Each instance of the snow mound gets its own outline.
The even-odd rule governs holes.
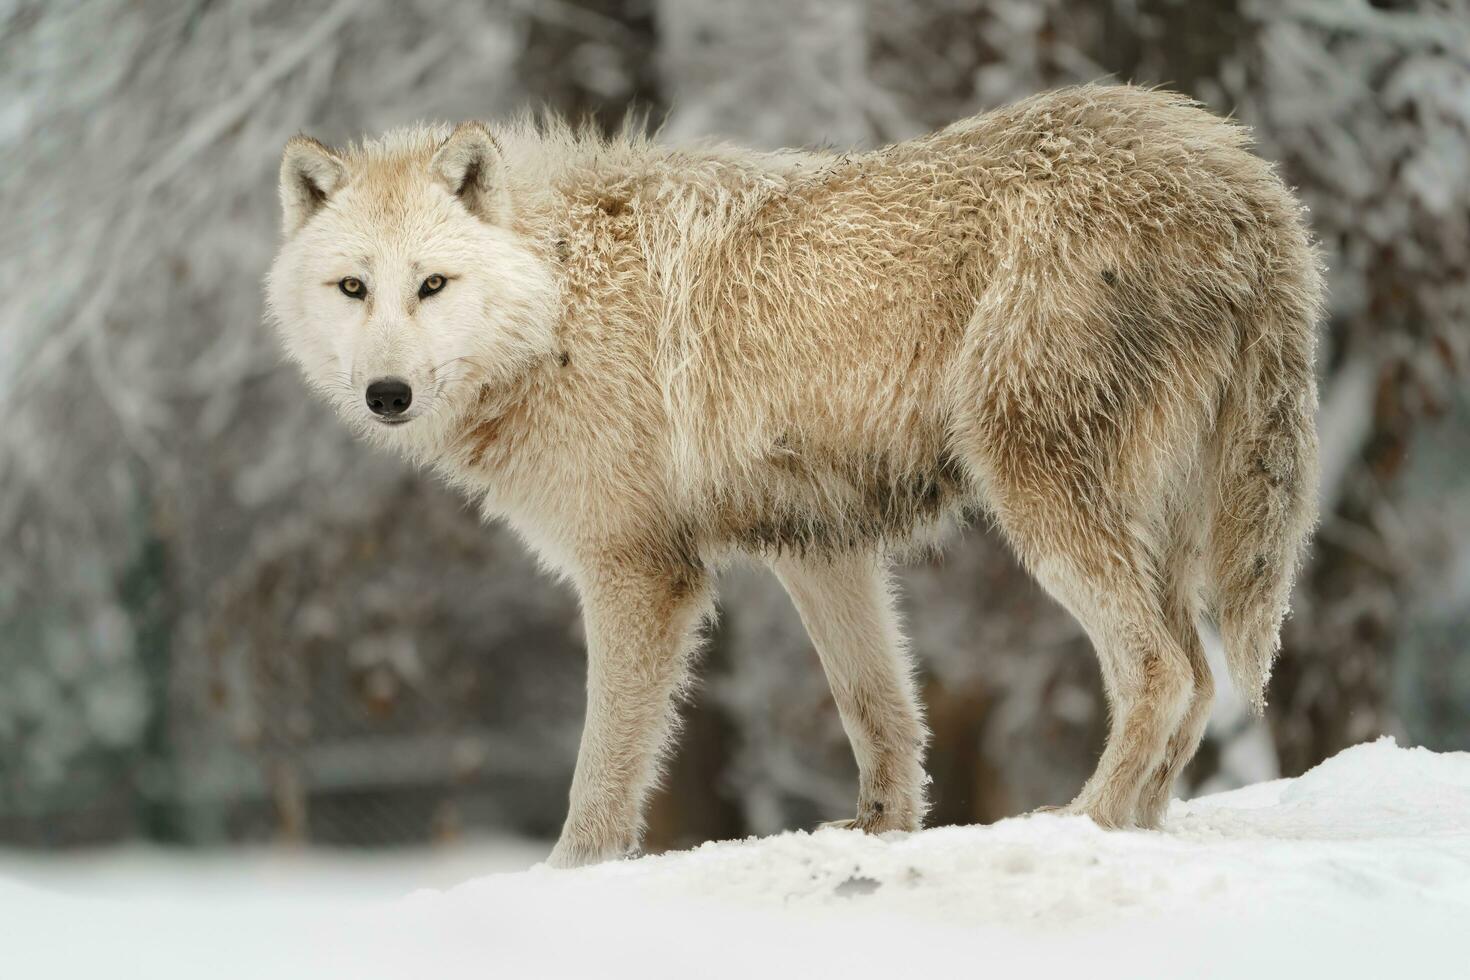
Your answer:
[[[1301,777],[1173,804],[1162,832],[1104,832],[1085,818],[1045,815],[877,838],[836,830],[786,834],[567,872],[537,867],[385,903],[260,901],[201,908],[196,904],[95,902],[0,884],[0,976],[171,976],[822,977],[861,971],[880,976],[942,976],[1025,970],[1033,976],[1085,970],[1091,976],[1361,976],[1470,974],[1470,753],[1437,754],[1383,740],[1349,749]]]

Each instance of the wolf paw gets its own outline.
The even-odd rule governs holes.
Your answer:
[[[563,837],[553,849],[546,862],[547,866],[556,869],[570,869],[635,856],[638,848],[631,843],[621,842],[600,842]]]
[[[919,820],[911,807],[891,807],[882,802],[860,803],[858,815],[850,819],[825,822],[819,827],[862,831],[871,834],[880,834],[892,831],[915,831],[919,829]]]
[[[1150,821],[1134,807],[1127,807],[1105,800],[1086,800],[1079,798],[1064,806],[1041,807],[1031,813],[1048,812],[1089,817],[1100,827],[1108,830],[1131,829],[1153,829],[1157,827],[1157,820]]]

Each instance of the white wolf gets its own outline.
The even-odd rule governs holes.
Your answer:
[[[290,355],[354,430],[433,468],[518,531],[549,567],[572,581],[582,600],[590,647],[586,723],[556,866],[598,861],[631,852],[702,619],[711,611],[711,569],[738,551],[767,560],[793,597],[828,676],[861,770],[856,828],[914,830],[924,816],[923,725],[888,587],[887,562],[964,513],[988,512],[1034,575],[1084,625],[1099,653],[1113,724],[1097,770],[1070,806],[1107,826],[1157,825],[1176,774],[1197,748],[1213,690],[1195,626],[1200,613],[1217,618],[1237,685],[1259,705],[1295,569],[1315,515],[1314,324],[1322,300],[1319,272],[1297,205],[1268,165],[1245,151],[1246,133],[1172,94],[1118,86],[1053,92],[912,141],[861,154],[758,153],[722,146],[667,148],[634,133],[604,139],[554,123],[412,128],[339,153],[305,137],[287,144],[280,174],[286,237],[268,280],[269,308]]]

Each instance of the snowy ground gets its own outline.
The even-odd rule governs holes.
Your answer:
[[[1083,818],[1043,816],[880,839],[834,830],[731,843],[574,872],[531,871],[489,875],[446,890],[420,890],[401,899],[384,896],[381,889],[406,869],[367,873],[320,863],[304,874],[264,858],[253,873],[214,871],[245,886],[218,890],[186,885],[187,873],[143,858],[123,861],[106,874],[59,876],[42,865],[0,860],[0,977],[514,977],[945,977],[962,975],[1215,976],[1470,976],[1470,755],[1401,749],[1386,740],[1348,750],[1303,776],[1174,805],[1163,833],[1105,833]],[[418,880],[431,884],[463,868],[427,860]],[[484,867],[530,859],[525,852],[483,853]]]

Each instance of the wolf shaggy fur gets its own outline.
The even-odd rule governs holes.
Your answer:
[[[768,562],[792,596],[826,671],[860,768],[857,828],[914,830],[924,816],[923,723],[892,598],[887,564],[970,514],[988,514],[1038,581],[1083,624],[1099,655],[1112,722],[1098,768],[1069,807],[1107,826],[1157,826],[1175,776],[1196,750],[1214,690],[1196,626],[1201,614],[1218,621],[1235,684],[1259,706],[1297,566],[1315,515],[1314,334],[1323,288],[1299,206],[1269,166],[1247,151],[1247,132],[1168,92],[1091,86],[1052,92],[871,153],[754,152],[720,145],[669,148],[635,132],[605,138],[554,122],[410,128],[340,152],[301,137],[286,146],[281,181],[286,237],[268,282],[269,306],[290,355],[355,429],[441,473],[518,532],[581,596],[589,643],[588,709],[565,828],[551,861],[567,866],[625,855],[639,843],[642,807],[671,733],[701,623],[712,612],[712,569],[740,552]],[[380,425],[363,404],[363,385],[385,375],[406,380],[415,393],[407,424]],[[448,278],[441,295],[415,293],[428,274]],[[365,284],[366,299],[341,295],[344,276]]]

